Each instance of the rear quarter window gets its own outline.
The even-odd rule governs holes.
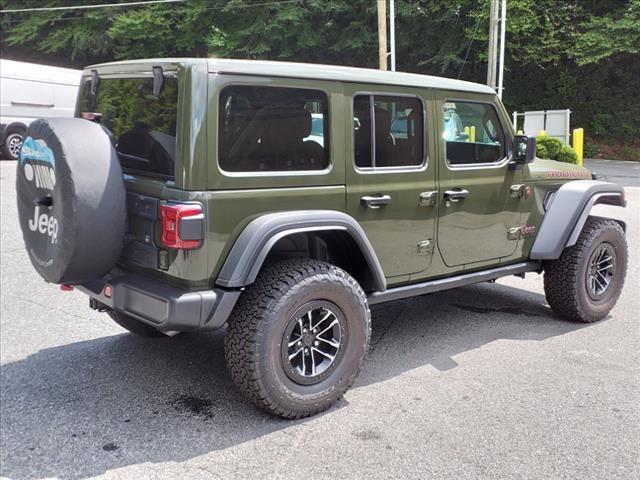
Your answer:
[[[238,86],[228,86],[221,91],[219,101],[218,159],[220,168],[228,172],[271,172],[294,171],[314,171],[327,169],[329,162],[329,104],[327,94],[318,90],[278,87]]]

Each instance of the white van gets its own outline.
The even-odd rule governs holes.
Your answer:
[[[65,117],[72,117],[74,113],[77,94],[82,72],[78,70],[0,59],[0,145],[2,145],[2,158],[11,159],[17,158],[24,134],[29,123],[38,118]]]

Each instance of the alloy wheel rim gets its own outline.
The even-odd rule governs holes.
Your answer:
[[[586,278],[586,285],[589,296],[594,300],[600,300],[607,294],[610,289],[614,276],[616,268],[616,256],[615,251],[612,245],[608,243],[602,243],[592,254],[589,263]]]
[[[8,146],[9,151],[14,158],[17,158],[19,154],[20,148],[22,143],[22,139],[19,135],[14,135],[9,139]]]
[[[285,372],[290,379],[299,384],[310,385],[320,382],[330,374],[339,363],[344,353],[347,333],[345,317],[340,308],[331,302],[325,301],[310,302],[299,309],[291,317],[283,335],[282,348],[282,359]]]

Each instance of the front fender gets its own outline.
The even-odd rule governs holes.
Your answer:
[[[371,273],[377,291],[386,291],[386,282],[381,265],[365,233],[354,218],[346,214],[338,211],[326,210],[303,210],[266,214],[255,219],[246,226],[235,242],[224,264],[216,281],[217,286],[229,288],[237,288],[246,286],[254,282],[269,252],[278,240],[295,233],[338,230],[348,233],[358,246],[364,257]]]
[[[594,180],[576,180],[564,184],[555,194],[548,207],[533,245],[530,256],[531,260],[550,260],[559,258],[564,248],[575,244],[590,213],[593,206],[597,204],[615,205],[625,207],[626,203],[624,188],[616,184]],[[624,228],[624,223],[620,222]]]

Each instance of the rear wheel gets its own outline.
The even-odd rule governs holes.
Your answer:
[[[142,322],[128,315],[118,312],[112,310],[108,312],[108,315],[119,325],[130,332],[142,337],[164,337],[167,335],[153,327]]]
[[[370,335],[370,313],[365,295],[359,285],[348,273],[328,263],[311,260],[289,260],[266,266],[256,280],[242,295],[233,313],[225,341],[225,351],[228,369],[234,381],[242,392],[257,405],[274,414],[289,418],[302,418],[325,410],[336,402],[352,384],[359,370],[368,347]]]
[[[546,298],[554,312],[567,319],[584,322],[594,322],[605,318],[617,301],[624,283],[627,266],[627,246],[623,230],[617,222],[607,219],[590,217],[584,227],[575,245],[565,249],[559,259],[544,263],[544,285]]]

